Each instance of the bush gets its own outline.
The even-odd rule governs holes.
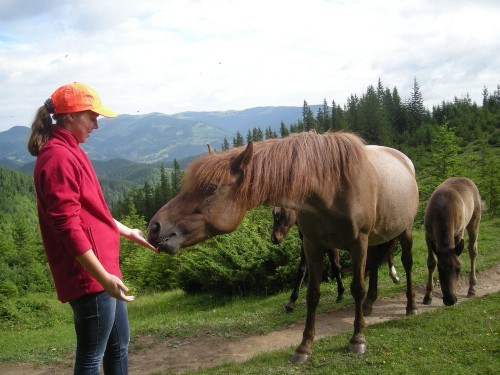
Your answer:
[[[300,241],[298,236],[291,236],[289,240],[279,246],[273,245],[269,240],[272,223],[272,216],[269,208],[262,208],[248,212],[240,227],[233,233],[213,238],[181,253],[179,257],[178,286],[188,293],[208,292],[223,295],[243,295],[251,293],[262,293],[271,294],[290,287],[296,277],[296,271],[300,256]]]
[[[15,283],[9,280],[5,280],[0,282],[0,294],[1,296],[10,297],[14,297],[18,296],[19,292],[17,287]]]

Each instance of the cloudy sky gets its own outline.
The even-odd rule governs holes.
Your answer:
[[[467,95],[480,105],[484,86],[492,93],[500,82],[500,2],[496,0],[416,0],[412,1],[376,0],[282,0],[156,0],[89,0],[85,1],[39,0],[0,0],[0,132],[19,124],[29,126],[36,110],[57,87],[72,81],[81,81],[93,87],[99,92],[104,103],[119,113],[133,114],[155,112],[170,114],[186,111],[210,111],[239,110],[259,106],[302,106],[304,99],[310,104],[320,104],[325,100],[343,105],[350,94],[362,95],[369,85],[376,85],[380,77],[384,87],[397,87],[403,100],[409,97],[416,77],[427,106]]]

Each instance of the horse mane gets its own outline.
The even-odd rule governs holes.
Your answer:
[[[236,199],[248,205],[256,206],[262,204],[268,204],[273,205],[282,202],[304,202],[310,195],[313,188],[318,187],[325,183],[337,190],[346,184],[350,184],[351,178],[358,170],[360,163],[366,157],[363,147],[365,142],[359,137],[349,132],[329,132],[322,134],[312,132],[293,133],[287,137],[278,139],[268,139],[253,143],[253,157],[243,172],[236,195]],[[201,157],[192,162],[187,170],[183,180],[183,192],[203,191],[213,184],[229,182],[232,161],[244,150],[246,146],[242,146],[220,153],[212,153]]]

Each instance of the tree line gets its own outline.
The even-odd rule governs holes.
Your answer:
[[[413,88],[409,99],[403,100],[396,87],[392,89],[384,88],[379,78],[377,87],[370,85],[362,96],[351,95],[343,107],[332,102],[332,106],[328,106],[326,98],[315,114],[305,100],[303,104],[302,118],[295,123],[287,125],[282,122],[279,129],[279,135],[269,127],[265,128],[255,127],[247,132],[246,138],[238,131],[230,143],[226,137],[222,142],[221,151],[244,145],[250,141],[257,142],[269,138],[287,137],[291,133],[310,131],[323,132],[340,130],[353,132],[359,135],[369,144],[377,144],[391,147],[401,150],[411,158],[424,183],[423,192],[423,200],[430,195],[429,189],[446,176],[469,175],[472,168],[476,173],[472,177],[479,186],[489,210],[497,213],[500,209],[497,180],[499,176],[497,151],[500,144],[500,85],[491,93],[484,87],[482,107],[473,102],[468,95],[462,98],[456,98],[451,102],[443,102],[429,110],[425,108],[423,98],[418,82],[415,78]],[[170,199],[177,194],[182,176],[182,171],[173,169],[171,188],[162,173],[161,183],[154,186],[146,182],[143,187],[133,190],[126,199],[118,204],[117,215],[125,214],[132,201],[137,212],[148,220]],[[161,191],[170,191],[162,196]]]

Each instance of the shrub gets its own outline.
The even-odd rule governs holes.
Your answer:
[[[252,293],[275,293],[289,287],[295,279],[297,266],[300,259],[300,241],[297,236],[291,236],[290,240],[277,247],[270,242],[271,214],[269,208],[262,208],[248,212],[240,227],[233,233],[213,238],[182,252],[179,257],[178,286],[188,293],[208,292],[225,295],[242,295]]]

